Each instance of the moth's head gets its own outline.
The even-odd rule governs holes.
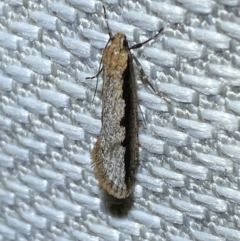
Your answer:
[[[123,33],[119,32],[112,38],[112,44],[114,45],[118,45],[122,48],[127,48],[128,50],[129,46],[128,48],[128,43],[126,37],[127,36]]]

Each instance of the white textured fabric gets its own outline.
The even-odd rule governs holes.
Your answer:
[[[240,181],[239,177],[240,163],[240,137],[239,126],[240,104],[239,90],[240,84],[240,0],[218,0],[138,1],[108,1],[80,0],[52,1],[6,0],[0,2],[0,163],[0,240],[56,240],[60,241],[79,240],[114,240],[221,241],[238,241],[240,236]],[[152,84],[159,93],[172,101],[167,102],[139,84],[139,96],[141,108],[146,123],[142,122],[140,130],[140,167],[138,171],[134,207],[126,218],[118,219],[106,214],[101,204],[100,193],[90,162],[90,152],[101,126],[101,82],[98,87],[97,95],[92,103],[96,80],[84,79],[97,73],[102,51],[108,39],[102,5],[106,6],[110,26],[113,32],[123,31],[132,45],[153,36],[163,25],[164,29],[163,35],[135,52]]]

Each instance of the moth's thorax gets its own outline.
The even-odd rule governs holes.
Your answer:
[[[122,33],[117,33],[113,38],[110,45],[104,50],[103,57],[104,75],[105,75],[116,80],[116,79],[120,79],[123,75],[128,63],[128,49],[126,39],[126,35]]]

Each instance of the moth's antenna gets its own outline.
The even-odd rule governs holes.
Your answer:
[[[96,88],[95,89],[93,98],[92,103],[93,105],[94,97],[95,99],[98,83],[100,73],[103,71],[102,61],[102,57],[100,63],[99,67],[98,72],[95,76],[85,78],[88,79],[92,79],[97,78]],[[106,48],[113,37],[113,36],[110,30],[107,17],[106,12],[106,10],[104,6],[103,7],[104,12],[104,16],[106,23],[107,27],[109,36],[110,38],[105,46],[104,50],[105,48],[106,50]]]
[[[107,16],[105,7],[103,4],[104,15],[107,27],[109,36],[110,36],[110,39],[114,38],[113,37],[112,33],[110,29]]]
[[[161,28],[158,32],[157,34],[156,34],[152,37],[145,41],[141,43],[137,43],[139,44],[134,45],[131,47],[130,48],[130,49],[134,49],[142,47],[143,45],[157,37],[163,30],[165,28]]]

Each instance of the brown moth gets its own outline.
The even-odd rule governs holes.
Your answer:
[[[138,120],[138,106],[137,89],[133,63],[133,57],[129,49],[139,48],[144,44],[156,37],[163,29],[160,29],[158,33],[153,37],[142,43],[137,44],[129,48],[125,33],[118,32],[114,37],[109,30],[110,39],[107,45],[111,42],[103,51],[102,64],[102,68],[97,75],[91,78],[98,76],[103,69],[102,105],[102,125],[101,130],[93,149],[91,156],[95,177],[98,179],[100,187],[107,191],[107,193],[118,199],[125,199],[132,193],[135,181],[135,175],[137,171],[139,163],[138,159],[139,157]],[[104,7],[105,19],[109,28]],[[146,76],[142,80],[147,83]]]

